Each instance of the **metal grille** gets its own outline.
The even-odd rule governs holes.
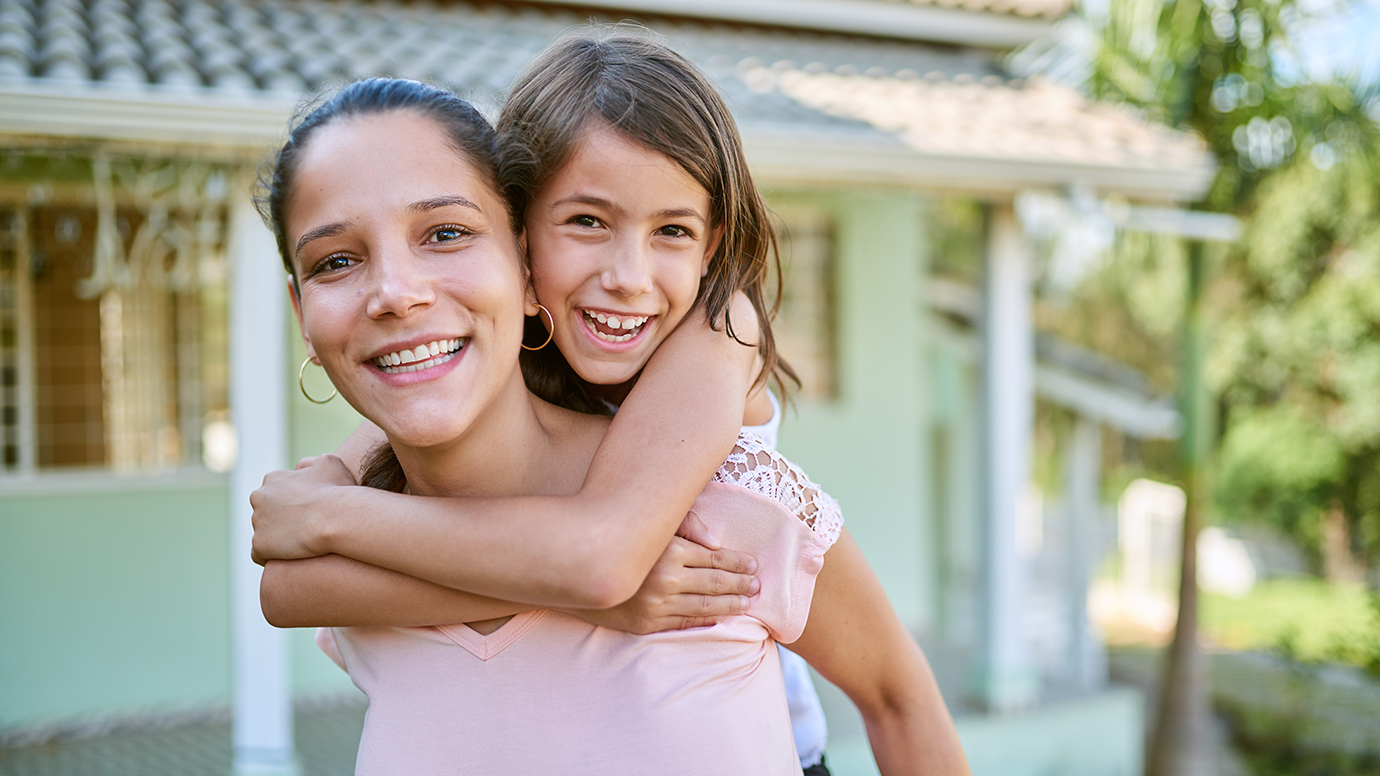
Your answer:
[[[837,384],[834,266],[835,254],[832,219],[820,208],[785,206],[776,209],[782,228],[780,235],[783,276],[781,307],[773,327],[779,350],[801,379],[801,396],[822,401],[836,397]]]
[[[31,186],[25,203],[0,204],[0,453],[0,475],[21,476],[44,470],[94,468],[130,472],[202,464],[203,429],[227,419],[226,291],[224,257],[226,172],[212,168],[172,162],[110,161],[97,157],[75,162],[64,158],[61,170],[89,169],[89,185],[66,186],[42,178]],[[56,167],[30,155],[23,168],[49,172]]]

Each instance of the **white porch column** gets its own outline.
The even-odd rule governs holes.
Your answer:
[[[1080,415],[1076,420],[1066,458],[1066,496],[1069,519],[1068,552],[1068,595],[1071,603],[1069,624],[1071,636],[1069,663],[1070,677],[1081,691],[1095,691],[1103,687],[1107,680],[1107,659],[1105,649],[1093,631],[1088,615],[1087,598],[1092,566],[1096,562],[1094,540],[1097,531],[1098,513],[1101,508],[1100,478],[1101,456],[1101,427],[1095,420]]]
[[[1006,712],[1029,706],[1038,699],[1039,681],[1025,644],[1024,599],[1027,576],[1017,545],[1017,520],[1022,495],[1028,483],[1035,399],[1035,360],[1030,251],[1011,206],[996,205],[990,211],[984,286],[983,327],[983,443],[980,484],[984,515],[982,637],[977,693],[991,711]]]
[[[274,240],[249,202],[242,202],[231,211],[229,265],[232,274],[230,308],[230,404],[238,441],[238,456],[230,487],[233,654],[233,776],[296,776],[302,772],[295,756],[288,650],[285,634],[265,622],[259,604],[260,568],[249,559],[252,530],[249,496],[269,470],[285,467],[287,456],[287,352],[285,340],[284,274]]]

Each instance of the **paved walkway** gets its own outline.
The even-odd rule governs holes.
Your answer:
[[[0,776],[228,776],[231,766],[231,732],[228,717],[150,729],[117,731],[84,738],[60,738],[44,743],[0,748]],[[296,742],[306,776],[349,776],[353,774],[356,750],[364,716],[364,705],[334,704],[298,710],[296,717]]]

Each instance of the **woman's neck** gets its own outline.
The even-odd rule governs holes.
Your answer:
[[[526,389],[517,371],[514,379],[460,436],[446,443],[424,447],[410,447],[390,440],[407,479],[408,489],[412,494],[434,496],[499,496],[537,493],[550,483],[548,473],[537,479],[534,474],[543,470],[559,440],[554,439],[540,417],[535,399]]]

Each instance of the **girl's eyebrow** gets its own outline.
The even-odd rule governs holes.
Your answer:
[[[660,211],[654,215],[661,218],[684,218],[695,219],[707,224],[707,219],[695,209],[691,208],[682,208],[680,209],[668,209]]]
[[[625,213],[625,209],[606,199],[596,196],[577,194],[561,199],[553,203],[552,208],[568,204],[580,204],[601,207],[621,215]],[[703,223],[708,223],[707,219],[697,210],[693,208],[674,208],[658,211],[652,215],[657,218],[686,218],[695,219]]]
[[[427,199],[412,203],[408,206],[409,210],[418,213],[423,213],[428,211],[450,206],[460,206],[469,208],[482,213],[481,207],[469,200],[459,195],[450,195]]]

